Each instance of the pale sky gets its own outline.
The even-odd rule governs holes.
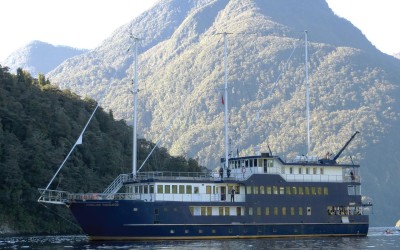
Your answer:
[[[36,0],[4,0],[1,4],[0,20],[2,35],[0,39],[0,62],[14,51],[34,40],[38,40],[55,45],[64,45],[79,48],[92,49],[96,47],[114,31],[119,27],[129,22],[135,17],[153,6],[158,0]],[[400,53],[400,33],[399,29],[400,19],[400,0],[327,0],[328,4],[337,15],[346,18],[362,31],[371,42],[380,50],[388,54]]]

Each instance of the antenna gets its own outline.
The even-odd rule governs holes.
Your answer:
[[[309,101],[309,95],[308,76],[308,46],[307,48],[308,43],[307,34],[308,36],[307,30],[304,31],[305,37],[305,72],[306,88],[306,104],[307,122],[307,155],[309,155],[310,151],[310,120]]]

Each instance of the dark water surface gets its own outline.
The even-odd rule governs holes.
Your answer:
[[[256,239],[242,240],[201,240],[179,241],[132,242],[126,241],[121,242],[109,241],[89,241],[86,236],[81,235],[65,236],[29,236],[7,237],[0,237],[0,249],[161,249],[165,250],[172,249],[208,249],[212,250],[221,249],[227,250],[262,249],[339,249],[400,249],[400,231],[392,227],[374,227],[370,229],[367,237],[349,237],[303,238]]]

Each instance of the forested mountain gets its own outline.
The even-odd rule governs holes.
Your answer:
[[[21,68],[29,72],[33,77],[37,77],[39,73],[46,74],[55,68],[61,63],[65,60],[74,56],[82,54],[87,52],[89,50],[83,49],[79,49],[66,46],[56,46],[40,41],[33,41],[25,46],[17,50],[7,57],[5,61],[1,64],[6,65],[10,68],[10,72],[15,73],[18,68]]]
[[[163,0],[151,9],[117,30],[95,50],[73,58],[63,63],[48,75],[59,86],[96,99],[108,109],[112,109],[116,117],[130,120],[131,91],[134,72],[133,60],[134,54],[132,34],[141,39],[139,45],[139,134],[154,141],[161,138],[164,146],[176,154],[183,154],[199,159],[201,164],[213,169],[223,155],[223,107],[221,103],[221,88],[224,82],[223,41],[221,32],[229,32],[228,39],[228,71],[231,151],[238,149],[240,153],[251,152],[253,147],[259,145],[266,152],[268,144],[273,152],[287,160],[307,152],[306,142],[304,30],[308,30],[310,100],[311,116],[311,155],[323,156],[327,151],[336,153],[356,130],[361,132],[342,155],[341,161],[354,161],[362,165],[363,193],[372,197],[375,204],[372,225],[391,225],[400,218],[397,177],[400,173],[400,156],[396,151],[400,148],[399,121],[400,79],[399,60],[378,51],[355,26],[346,20],[335,16],[325,1],[305,0]],[[168,133],[162,134],[171,123],[171,128]]]
[[[67,90],[62,91],[45,79],[43,75],[36,79],[21,69],[17,70],[17,75],[10,74],[8,68],[0,65],[0,233],[77,233],[82,231],[75,225],[68,209],[60,206],[42,206],[37,201],[39,195],[38,188],[45,188],[68,153],[71,149],[97,104],[94,100],[88,99],[83,100],[77,95]],[[132,130],[123,120],[115,121],[111,111],[105,112],[100,108],[96,112],[83,137],[83,145],[78,145],[53,183],[49,188],[65,190],[73,192],[102,192],[119,174],[131,172],[132,144]],[[165,148],[156,148],[142,170],[159,170],[162,161],[163,170],[178,171],[202,171],[195,160],[169,156]],[[138,144],[138,164],[141,164],[155,144],[141,138]]]

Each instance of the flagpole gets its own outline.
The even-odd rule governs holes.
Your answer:
[[[228,94],[227,69],[227,34],[231,34],[226,32],[225,32],[223,33],[224,39],[224,80],[225,84],[224,89],[224,100],[223,98],[224,104],[224,109],[225,117],[224,121],[225,127],[225,169],[227,169],[228,171],[229,165],[229,137],[228,116]]]

